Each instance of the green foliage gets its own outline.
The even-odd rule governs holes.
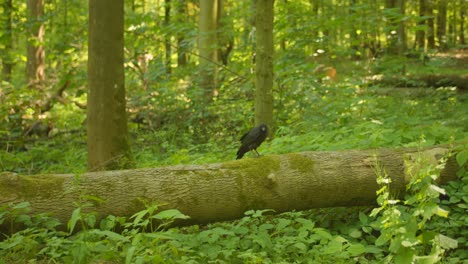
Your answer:
[[[0,207],[0,224],[5,227],[0,236],[0,263],[318,263],[435,263],[461,263],[468,259],[468,230],[466,212],[468,208],[467,144],[454,150],[459,167],[458,180],[439,187],[435,182],[441,168],[419,157],[407,161],[407,171],[412,177],[404,197],[394,195],[383,170],[377,170],[381,187],[378,199],[379,207],[370,213],[371,208],[329,208],[272,215],[270,210],[249,211],[239,221],[174,228],[170,225],[188,218],[176,209],[161,210],[168,206],[142,200],[145,208],[128,218],[109,215],[101,219],[89,208],[102,201],[97,197],[82,195],[67,223],[61,223],[46,214],[31,215],[28,203],[11,204]],[[442,74],[458,76],[466,73],[465,61],[450,54],[411,50],[403,56],[392,56],[386,49],[387,32],[392,29],[384,17],[405,21],[410,35],[423,28],[415,22],[431,18],[414,16],[418,10],[416,3],[407,3],[407,15],[403,16],[394,9],[385,10],[383,1],[358,1],[351,5],[335,5],[337,1],[277,1],[275,5],[275,136],[258,149],[264,155],[304,151],[428,146],[465,140],[468,136],[468,94],[452,87],[440,87],[416,89],[393,89],[399,85],[417,87],[424,84],[416,76]],[[251,21],[252,13],[251,1],[227,1],[219,37],[223,42],[233,41],[233,49],[224,68],[220,67],[217,94],[209,105],[199,104],[197,41],[197,5],[192,2],[172,1],[171,23],[164,25],[164,1],[127,1],[125,8],[125,66],[128,116],[133,152],[138,168],[180,164],[200,164],[233,160],[240,136],[254,125],[254,96],[252,52],[254,43]],[[0,170],[25,174],[48,173],[80,173],[86,171],[86,111],[77,106],[86,102],[87,1],[46,2],[45,15],[46,81],[41,89],[29,89],[24,76],[27,32],[26,2],[14,1],[12,25],[15,41],[12,53],[15,65],[11,82],[0,82]],[[39,120],[54,123],[50,137],[28,136],[23,134],[32,123]],[[313,72],[319,64],[336,68],[339,82],[332,82]],[[41,110],[60,87],[68,83],[61,100],[52,101],[53,107],[45,113]],[[177,46],[186,50],[187,64],[176,66]],[[165,62],[165,42],[171,40],[171,74]],[[449,6],[448,15],[457,18],[462,7],[457,1]],[[380,76],[397,78],[393,82],[374,85],[371,80]],[[2,22],[0,33],[0,54],[5,48]],[[179,14],[176,4],[187,3],[186,13]],[[226,50],[225,43],[220,43],[220,50]]]
[[[378,196],[377,201],[380,207],[374,209],[370,215],[376,220],[370,225],[381,234],[375,241],[375,245],[379,247],[388,247],[389,255],[385,257],[384,263],[439,263],[444,256],[445,251],[459,249],[458,241],[446,235],[447,227],[436,230],[432,228],[433,223],[441,224],[445,220],[433,220],[434,217],[449,218],[449,212],[440,205],[439,196],[447,195],[446,191],[435,183],[446,163],[447,157],[440,159],[436,165],[432,164],[424,157],[419,154],[415,157],[409,157],[405,162],[406,173],[410,179],[404,200],[400,200],[392,195],[390,188],[391,181],[384,169],[377,163],[375,167],[378,177],[378,182],[381,187],[377,192]],[[448,258],[450,263],[455,263],[459,258]],[[461,251],[466,247],[462,246]]]

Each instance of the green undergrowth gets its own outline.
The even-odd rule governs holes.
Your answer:
[[[468,175],[466,170],[468,151],[466,147],[457,149],[456,159],[461,168],[457,173],[460,180],[441,187],[435,183],[448,157],[444,157],[435,165],[421,156],[405,161],[406,173],[411,177],[405,197],[397,198],[390,187],[391,180],[384,167],[375,158],[374,166],[380,188],[377,193],[378,208],[331,208],[276,214],[271,210],[248,210],[242,219],[205,225],[193,225],[175,228],[171,226],[174,221],[183,221],[189,217],[174,209],[161,210],[157,203],[145,202],[145,209],[128,218],[110,215],[97,222],[96,213],[84,213],[92,200],[100,200],[96,197],[84,197],[66,223],[66,231],[58,231],[59,221],[45,214],[31,215],[28,202],[0,207],[0,223],[3,227],[0,243],[0,263],[462,263],[468,259],[467,222],[465,213],[468,208]],[[12,231],[21,227],[22,231]]]
[[[278,111],[275,135],[259,148],[260,153],[266,155],[305,151],[328,150],[411,147],[416,147],[422,135],[427,146],[446,143],[452,140],[459,141],[468,138],[468,95],[449,88],[431,89],[428,93],[413,95],[396,91],[381,94],[378,87],[367,87],[361,83],[354,86],[338,86],[303,87],[303,91],[306,95],[296,99],[293,94],[289,99],[291,105],[285,104],[284,99]],[[212,111],[219,113],[206,127],[205,134],[201,135],[197,132],[197,127],[188,123],[169,124],[158,130],[151,130],[147,127],[131,126],[131,137],[133,152],[138,167],[155,167],[163,165],[212,163],[234,160],[239,138],[251,125],[229,126],[223,125],[232,123],[237,116],[231,116],[230,110],[225,108],[221,99],[213,104]],[[86,171],[86,139],[83,131],[71,134],[60,134],[48,140],[38,140],[26,143],[24,150],[0,151],[0,170],[29,174],[52,172],[59,173],[77,173]],[[239,114],[251,115],[248,109],[241,108]],[[249,152],[245,158],[254,157]]]

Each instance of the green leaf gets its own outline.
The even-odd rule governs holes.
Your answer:
[[[326,239],[331,240],[333,237],[332,236],[328,231],[328,230],[321,228],[314,228],[313,231],[321,237]]]
[[[401,243],[402,246],[405,247],[409,248],[410,247],[414,246],[418,244],[418,241],[403,240]]]
[[[382,252],[383,250],[378,247],[372,245],[368,245],[367,247],[366,245],[366,251],[367,253],[378,254]]]
[[[359,214],[359,219],[362,225],[367,225],[368,221],[369,221],[368,216],[364,213],[360,211]]]
[[[355,228],[354,228],[350,231],[349,235],[354,238],[358,238],[362,236],[362,232],[359,230]]]
[[[158,233],[145,233],[144,236],[149,238],[163,240],[169,240],[174,239],[174,236],[168,235],[170,234]]]
[[[89,195],[84,195],[80,197],[84,198],[83,199],[91,201],[94,201],[98,203],[103,203],[106,201],[98,197]]]
[[[327,245],[324,250],[324,253],[327,254],[334,254],[342,251],[343,245],[341,242],[335,240],[331,240]]]
[[[285,228],[290,225],[292,221],[288,219],[280,218],[278,221],[277,225],[276,226],[276,230],[279,231],[283,230]]]
[[[143,218],[148,212],[147,210],[143,210],[141,211],[140,211],[131,216],[130,218],[134,218],[133,224],[136,225],[140,223]]]
[[[307,250],[307,246],[303,243],[302,242],[297,242],[299,243],[295,243],[293,246],[297,248],[303,252],[306,252]]]
[[[258,231],[264,231],[269,230],[274,228],[274,225],[267,223],[260,225],[258,229],[260,230]]]
[[[100,221],[100,229],[105,230],[110,230],[115,227],[117,222],[116,221],[116,217],[112,215],[110,215]]]
[[[432,190],[437,192],[443,195],[445,195],[446,194],[445,189],[442,188],[438,186],[431,184],[430,187]]]
[[[132,263],[133,256],[135,252],[136,248],[135,246],[131,246],[127,251],[125,255],[126,255],[125,263],[128,264]]]
[[[163,220],[182,219],[189,219],[190,217],[181,213],[179,210],[175,209],[170,209],[159,212],[151,218]]]
[[[125,242],[129,240],[127,237],[123,236],[122,235],[111,231],[105,230],[101,231],[103,230],[96,229],[94,232],[99,235],[108,237],[109,238],[114,241],[123,241]]]
[[[409,264],[413,263],[413,258],[415,257],[414,250],[404,247],[400,247],[395,257],[395,263],[402,264]]]
[[[23,202],[16,204],[11,208],[16,210],[21,209],[29,209],[28,212],[30,209],[30,203],[28,202]]]
[[[389,237],[384,233],[382,233],[377,239],[375,242],[376,247],[377,246],[381,246],[387,243],[390,239],[390,237]]]
[[[76,224],[81,218],[81,208],[76,208],[73,212],[71,217],[68,222],[67,225],[70,234],[73,233]]]
[[[97,220],[96,221],[96,217],[95,214],[88,214],[90,215],[86,215],[83,220],[84,220],[85,224],[86,222],[87,227],[93,228],[94,227]]]
[[[461,167],[467,162],[468,158],[468,150],[463,150],[459,152],[458,152],[456,156],[456,159],[459,166]]]
[[[363,226],[362,229],[365,233],[369,233],[368,234],[372,232],[373,228],[369,226]]]
[[[360,244],[352,244],[352,245],[348,247],[347,251],[353,256],[357,256],[362,254],[366,252],[366,247],[364,245]]]
[[[448,211],[441,208],[442,207],[437,206],[437,212],[436,210],[437,215],[442,217],[447,218],[449,214],[449,212]]]
[[[439,255],[432,255],[432,254],[428,256],[419,256],[415,257],[416,263],[421,264],[432,264],[439,263],[440,259]]]
[[[440,246],[445,249],[454,249],[458,247],[458,241],[456,240],[441,234],[438,234],[437,238],[439,241]]]

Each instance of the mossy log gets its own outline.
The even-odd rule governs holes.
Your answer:
[[[143,208],[140,198],[167,204],[166,208],[176,208],[191,217],[194,222],[202,223],[240,218],[246,210],[268,208],[280,212],[325,207],[369,205],[375,204],[377,186],[375,169],[376,157],[392,180],[391,189],[396,193],[404,193],[408,178],[405,174],[405,159],[413,158],[419,153],[413,149],[380,149],[378,150],[361,150],[293,153],[281,155],[269,155],[258,158],[246,158],[236,161],[229,161],[215,164],[174,166],[129,170],[93,172],[78,175],[70,174],[48,174],[27,176],[10,173],[0,173],[0,206],[10,203],[29,201],[35,213],[50,212],[64,223],[69,219],[77,201],[84,195],[94,196],[104,200],[90,208],[101,216],[111,215],[122,216],[130,216]],[[440,181],[445,182],[456,179],[457,164],[452,157],[441,174]],[[434,162],[449,150],[444,145],[424,150],[422,153]]]
[[[468,90],[468,74],[459,75],[429,74],[425,75],[395,76],[387,76],[382,78],[378,78],[370,82],[374,85],[379,84],[389,85],[399,87],[440,87],[455,86],[460,90],[464,91]]]

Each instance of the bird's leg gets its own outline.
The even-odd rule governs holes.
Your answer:
[[[259,157],[261,156],[256,149],[253,149],[253,152],[254,150],[258,158]]]

